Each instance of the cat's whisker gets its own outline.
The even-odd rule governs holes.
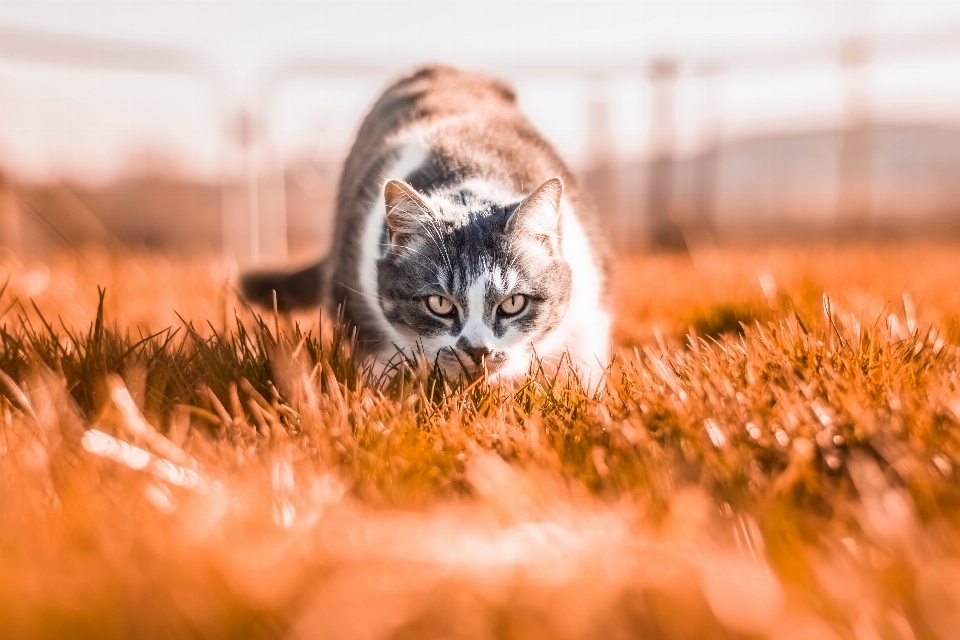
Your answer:
[[[439,227],[438,223],[434,220],[432,222],[433,230],[437,232],[435,237],[430,230],[423,221],[418,219],[417,221],[444,257],[451,272],[453,271],[453,267],[446,249],[443,244],[442,231]]]
[[[337,280],[336,283],[337,284],[345,289],[362,296],[379,301],[380,300],[380,296],[376,294],[371,294],[363,292],[355,288],[351,287],[346,284],[341,280]]]
[[[413,295],[418,296],[422,293],[434,287],[441,288],[439,289],[444,289],[442,283],[436,281],[434,282],[428,283],[419,289],[418,288],[417,292]]]
[[[439,270],[439,266],[431,261],[429,266],[420,261],[413,258],[409,258],[409,260],[416,263],[422,267],[427,270],[431,270],[431,266],[434,269]]]
[[[422,257],[427,260],[430,265],[439,271],[440,267],[437,263],[432,260],[427,256],[413,248],[405,245],[404,250],[409,252],[414,253]],[[386,246],[388,247],[393,245],[387,244],[382,244],[379,246]],[[426,268],[428,267],[421,262],[417,263]]]
[[[438,245],[440,248],[446,260],[449,269],[453,272],[453,266],[451,262],[449,254],[446,249],[442,240],[442,231],[440,228],[438,223],[434,219],[433,224],[437,232],[440,241]]]

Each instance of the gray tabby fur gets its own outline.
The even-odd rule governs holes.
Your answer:
[[[549,367],[568,352],[575,366],[595,374],[607,362],[609,322],[606,311],[606,254],[593,211],[585,206],[568,168],[519,110],[513,90],[495,79],[444,67],[425,67],[393,84],[380,97],[362,123],[340,179],[333,249],[324,262],[292,274],[252,274],[242,281],[243,292],[251,300],[269,302],[275,290],[281,308],[321,303],[333,314],[342,304],[344,317],[356,327],[363,348],[383,366],[400,352],[438,364],[449,374],[520,376],[527,371],[534,353]],[[429,295],[443,296],[457,308],[447,317],[431,312],[426,301]],[[509,295],[524,295],[527,302],[520,312],[508,317],[499,306]]]

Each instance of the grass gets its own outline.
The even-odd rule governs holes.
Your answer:
[[[0,625],[10,637],[611,638],[951,638],[960,624],[960,430],[960,294],[953,284],[960,260],[956,245],[925,245],[711,250],[686,258],[655,255],[621,259],[613,276],[618,355],[601,390],[590,395],[573,379],[535,373],[515,387],[449,385],[423,374],[371,381],[342,329],[327,318],[258,316],[236,301],[223,266],[204,259],[173,264],[155,256],[63,255],[45,265],[0,257],[0,453]]]

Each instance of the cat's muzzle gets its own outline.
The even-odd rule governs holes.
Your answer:
[[[485,374],[493,374],[503,369],[507,362],[508,357],[505,352],[492,350],[486,347],[469,347],[464,349],[449,347],[440,354],[439,361],[446,374],[454,376],[466,375],[470,378]]]

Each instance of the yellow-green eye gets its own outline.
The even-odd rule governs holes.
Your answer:
[[[526,298],[524,295],[516,294],[504,300],[499,307],[500,311],[505,315],[514,315],[522,311],[526,303]]]
[[[448,298],[436,295],[432,295],[427,298],[427,305],[430,311],[439,316],[447,316],[454,312],[454,305]]]

